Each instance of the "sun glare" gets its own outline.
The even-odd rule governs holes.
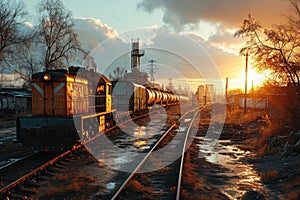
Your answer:
[[[256,71],[255,69],[249,69],[248,74],[248,84],[249,88],[252,87],[252,81],[254,86],[254,87],[258,87],[262,86],[263,82],[264,84],[265,79],[265,75]]]
[[[255,70],[256,69],[249,68],[247,77],[248,75],[247,87],[248,92],[251,91],[253,85],[253,88],[254,90],[262,86],[266,79],[266,75],[264,73],[260,73]],[[239,88],[243,90],[244,90],[245,86],[245,71],[241,71],[240,74],[240,78],[236,79],[235,82],[234,87],[230,87],[233,88]]]

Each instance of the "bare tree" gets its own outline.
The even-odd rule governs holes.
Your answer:
[[[114,70],[113,69],[113,73],[109,73],[109,76],[110,80],[114,81],[118,81],[120,78],[124,77],[125,72],[124,68],[118,67]]]
[[[93,71],[97,72],[97,67],[96,62],[95,62],[93,57],[88,53],[86,52],[82,52],[84,53],[83,56],[84,54],[84,59],[83,63],[85,68],[89,70],[93,70]]]
[[[36,42],[32,41],[28,42],[27,42],[23,45],[18,48],[18,59],[14,62],[16,66],[14,71],[15,71],[24,82],[23,86],[25,87],[29,87],[30,86],[31,78],[33,74],[39,71],[42,71],[44,67],[43,65],[43,61],[41,60],[40,55],[38,49],[39,47]]]
[[[61,0],[44,0],[39,6],[39,10],[42,16],[39,29],[40,30],[41,42],[45,45],[44,62],[44,66],[48,69],[52,69],[64,67],[68,64],[69,60],[77,49],[81,48],[80,47],[77,37],[73,30],[73,26],[74,26],[70,12],[66,11],[63,4],[62,4]]]
[[[0,64],[2,69],[1,72],[1,77],[3,77],[7,76],[7,74],[12,74],[16,68],[17,64],[20,59],[19,54],[19,49],[23,48],[23,45],[29,41],[30,41],[32,35],[28,34],[23,31],[25,26],[24,22],[25,22],[27,14],[24,3],[21,1],[16,1],[0,0]],[[1,82],[3,81],[1,78]]]
[[[6,0],[0,0],[0,62],[4,60],[8,55],[10,55],[14,54],[14,47],[24,41],[27,35],[23,35],[19,34],[19,27],[22,26],[25,20],[25,16],[27,15],[24,4],[21,2],[12,1]]]

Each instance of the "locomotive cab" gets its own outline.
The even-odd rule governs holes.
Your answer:
[[[109,80],[104,76],[95,72],[91,72],[79,67],[70,67],[69,70],[55,70],[37,73],[32,76],[32,116],[21,117],[17,118],[17,139],[25,146],[44,150],[49,149],[54,150],[69,149],[75,144],[77,140],[84,140],[88,139],[96,134],[100,131],[106,129],[110,124],[112,113],[111,84]]]
[[[66,70],[59,71],[53,71],[41,72],[33,75],[32,80],[32,116],[73,116],[75,108],[75,113],[82,113],[86,112],[85,108],[87,107],[86,102],[86,98],[88,90],[87,85],[88,81],[82,78],[76,77],[76,79],[72,76],[68,74]]]

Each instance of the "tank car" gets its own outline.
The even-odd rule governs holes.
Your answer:
[[[162,90],[155,88],[146,87],[142,85],[134,83],[129,81],[120,80],[112,82],[113,90],[112,94],[115,100],[116,114],[115,118],[120,118],[130,115],[140,114],[148,112],[150,108],[154,106],[155,104],[165,106],[175,105],[179,103],[179,97],[171,92]]]
[[[132,82],[119,80],[121,81],[112,81],[113,88],[113,92],[112,95],[114,96],[115,100],[115,106],[117,113],[117,115],[121,115],[125,113],[130,115],[135,114],[140,114],[146,111],[147,109],[147,91],[146,87],[143,86]]]
[[[75,144],[77,140],[85,140],[91,137],[100,131],[105,129],[111,125],[112,121],[112,112],[115,112],[112,108],[112,84],[106,77],[101,74],[90,71],[77,67],[71,67],[67,70],[54,70],[36,73],[32,77],[32,115],[17,118],[17,140],[21,142],[25,147],[31,147],[35,149],[57,149],[55,150],[70,148]]]

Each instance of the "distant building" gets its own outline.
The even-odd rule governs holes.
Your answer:
[[[256,109],[265,109],[265,111],[268,107],[268,98],[264,97],[255,96],[249,95],[245,96],[245,94],[236,94],[232,95],[229,95],[228,98],[227,104],[229,108],[238,108],[243,109],[245,106],[245,97],[246,99],[246,106],[247,108]]]
[[[31,110],[31,91],[28,90],[23,88],[7,87],[5,88],[1,88],[0,91],[0,110],[5,110],[7,109],[12,110],[16,110],[17,113],[22,112],[29,113]]]
[[[289,94],[293,94],[296,95],[295,90],[291,89],[291,87],[287,86],[270,86],[266,87],[262,87],[252,93],[250,93],[246,95],[241,93],[239,94],[234,93],[229,95],[228,97],[227,104],[229,108],[241,108],[241,109],[245,107],[245,99],[246,101],[246,108],[250,110],[253,109],[261,109],[266,110],[266,112],[273,115],[274,116],[278,116],[284,113],[290,98],[294,98],[291,96],[289,97]]]
[[[214,85],[212,84],[207,84],[205,90],[205,95],[207,104],[209,102],[213,102],[215,93]]]
[[[196,96],[197,101],[198,99],[199,104],[205,104],[213,101],[214,99],[215,94],[214,85],[212,84],[208,84],[206,85],[199,85],[197,89]]]
[[[203,85],[199,85],[197,89],[196,96],[197,101],[200,103],[204,103],[205,91],[205,86]]]

